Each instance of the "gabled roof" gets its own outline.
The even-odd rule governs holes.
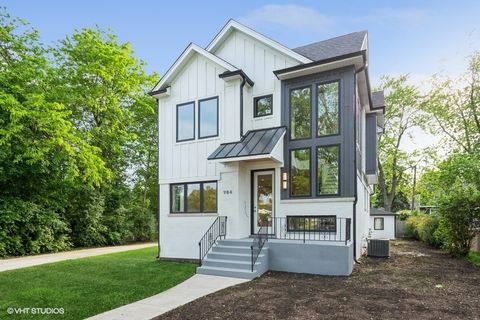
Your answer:
[[[271,39],[244,25],[232,19],[230,19],[221,30],[210,43],[206,48],[207,51],[214,53],[216,50],[232,31],[237,30],[242,32],[248,35],[270,47],[284,54],[301,63],[308,63],[313,61],[307,57],[300,54],[276,41]]]
[[[317,42],[292,49],[294,51],[314,61],[324,60],[355,53],[366,49],[368,32],[366,31],[360,31]]]
[[[224,68],[228,71],[235,71],[239,69],[226,61],[207,51],[194,43],[190,43],[165,74],[156,85],[150,94],[155,95],[162,92],[164,90],[169,86],[171,80],[177,75],[184,63],[188,61],[190,57],[197,53],[214,62]]]
[[[248,131],[244,137],[240,141],[222,144],[207,158],[210,160],[216,160],[221,159],[247,157],[263,155],[269,155],[273,150],[285,133],[286,129],[283,125],[280,127],[268,128]]]

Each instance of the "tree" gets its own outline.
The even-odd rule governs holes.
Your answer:
[[[447,79],[442,81],[438,77],[433,79],[434,87],[430,93],[427,102],[423,105],[423,109],[432,116],[428,124],[432,131],[436,133],[441,132],[446,136],[449,143],[449,147],[454,151],[464,152],[469,154],[480,153],[480,51],[476,51],[469,58],[467,71],[457,79]]]
[[[422,102],[422,98],[417,88],[407,84],[408,80],[408,76],[404,75],[398,78],[382,77],[382,88],[386,93],[385,102],[386,106],[385,117],[385,131],[379,140],[379,192],[382,196],[382,202],[386,211],[392,211],[393,205],[399,186],[404,183],[408,171],[413,165],[412,159],[414,155],[409,154],[401,149],[401,143],[407,136],[412,128],[422,128],[425,117],[419,108]]]

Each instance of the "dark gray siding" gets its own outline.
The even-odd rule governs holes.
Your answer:
[[[311,189],[311,198],[322,197],[354,197],[354,179],[355,175],[354,160],[354,130],[355,82],[354,69],[353,66],[313,75],[282,81],[282,124],[288,128],[284,138],[284,161],[285,165],[284,169],[288,173],[290,157],[289,153],[291,149],[303,148],[310,147],[311,149]],[[337,135],[333,135],[302,140],[290,141],[289,117],[290,113],[289,106],[289,94],[291,90],[307,86],[311,86],[313,92],[313,87],[318,84],[334,81],[340,81],[340,99],[339,103],[340,117],[340,133]],[[339,194],[335,196],[316,196],[316,186],[313,178],[317,176],[316,167],[316,155],[315,148],[322,145],[340,145],[340,165]],[[316,118],[312,110],[312,136],[315,136],[315,124]],[[281,199],[289,199],[289,190],[282,190]],[[312,94],[312,103],[317,104],[316,96]]]
[[[377,156],[378,152],[377,141],[377,117],[376,113],[371,113],[366,115],[366,174],[377,174]]]

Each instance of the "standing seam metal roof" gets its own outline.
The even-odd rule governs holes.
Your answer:
[[[207,158],[210,160],[230,158],[251,156],[267,154],[271,153],[286,130],[284,126],[279,127],[269,128],[248,131],[240,141],[222,144]]]

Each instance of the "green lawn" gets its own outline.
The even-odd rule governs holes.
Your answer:
[[[470,252],[467,257],[468,262],[469,261],[473,264],[479,267],[480,267],[480,254],[479,252],[471,251]]]
[[[0,272],[0,319],[82,319],[158,293],[172,287],[188,278],[194,274],[196,265],[191,263],[181,263],[166,261],[156,262],[157,247],[142,249],[119,253],[67,261],[10,271]],[[15,315],[11,316],[7,314],[7,307],[22,308],[64,308],[64,315]]]

